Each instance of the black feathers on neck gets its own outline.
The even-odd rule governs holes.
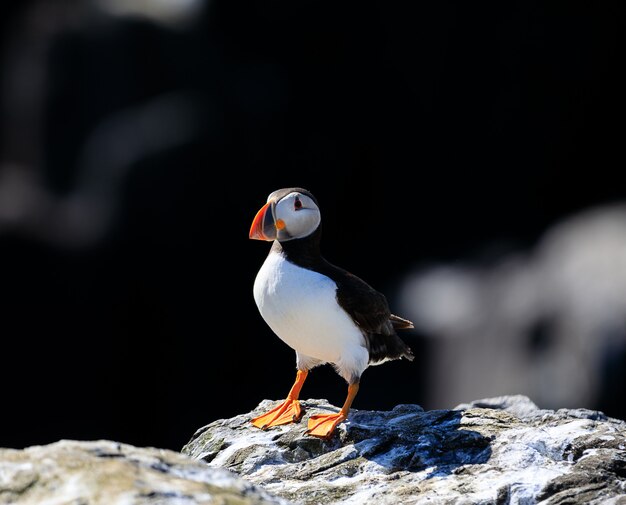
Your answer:
[[[302,267],[310,269],[322,261],[320,245],[321,239],[321,223],[312,234],[302,238],[289,240],[284,242],[274,241],[272,251],[282,253],[291,262]]]

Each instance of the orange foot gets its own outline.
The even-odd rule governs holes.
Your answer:
[[[252,419],[252,424],[259,428],[264,430],[270,427],[286,424],[299,421],[302,415],[302,410],[298,400],[287,399],[281,404],[273,409],[262,415]]]
[[[340,412],[336,414],[326,414],[314,415],[309,418],[307,434],[323,438],[329,438],[333,433],[337,425],[346,419],[347,415]]]

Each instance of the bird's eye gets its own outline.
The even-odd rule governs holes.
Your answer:
[[[302,207],[302,203],[298,196],[297,198],[296,196],[294,203],[294,209],[296,210],[300,210]]]

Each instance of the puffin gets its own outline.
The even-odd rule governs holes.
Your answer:
[[[308,421],[306,434],[321,438],[330,438],[338,425],[346,419],[359,388],[361,375],[368,367],[403,358],[411,361],[415,358],[412,349],[397,335],[396,330],[414,328],[411,321],[391,313],[385,296],[356,275],[327,261],[322,255],[320,247],[322,230],[320,209],[317,200],[310,191],[297,186],[273,191],[253,219],[249,233],[249,239],[273,242],[268,255],[257,273],[253,287],[253,296],[261,316],[270,328],[281,340],[295,351],[297,372],[295,381],[284,402],[252,420],[253,425],[264,430],[272,427],[299,421],[304,413],[298,398],[309,371],[320,365],[331,364],[348,385],[346,401],[337,413],[311,415]]]

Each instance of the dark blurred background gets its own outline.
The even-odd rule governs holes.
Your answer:
[[[263,322],[252,299],[252,284],[270,244],[248,240],[250,222],[271,191],[294,184],[311,190],[320,202],[324,223],[323,251],[327,259],[352,271],[386,294],[393,311],[415,320],[417,329],[403,334],[418,355],[414,363],[396,362],[366,370],[355,409],[388,409],[399,403],[419,403],[429,410],[500,394],[526,394],[544,408],[589,407],[624,419],[626,348],[626,229],[624,60],[626,8],[620,0],[588,2],[374,2],[195,0],[30,0],[4,5],[0,84],[0,230],[1,356],[0,446],[18,448],[62,439],[104,439],[180,450],[197,428],[214,420],[250,411],[263,399],[283,399],[295,378],[295,356]],[[302,395],[342,404],[347,386],[328,366],[311,374]],[[591,251],[581,260],[579,244]]]

